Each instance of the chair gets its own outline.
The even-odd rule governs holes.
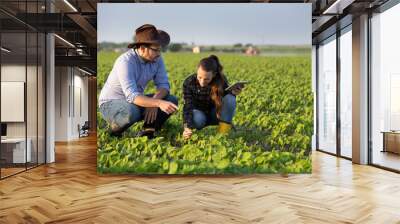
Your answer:
[[[78,125],[79,138],[83,137],[87,137],[89,134],[90,124],[89,126],[89,121],[85,121],[85,122],[82,126],[81,128],[79,124]]]

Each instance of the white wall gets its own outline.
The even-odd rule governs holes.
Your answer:
[[[8,65],[6,64],[1,66],[1,81],[16,81],[25,82],[26,69],[25,65]],[[25,122],[7,122],[7,136],[10,137],[25,137]],[[1,110],[7,110],[7,108],[1,108]]]
[[[69,118],[68,109],[68,102],[69,98],[68,93],[68,89],[70,81],[69,79],[68,72],[69,69],[66,67],[56,67],[55,70],[55,141],[68,141],[68,116]]]
[[[8,64],[6,64],[1,66],[1,81],[7,82],[8,81],[13,82],[11,81],[26,82],[25,78],[26,74],[26,69],[25,65],[21,65],[13,64],[15,65]],[[25,130],[26,122],[7,122],[7,136],[10,137],[25,137]],[[32,66],[28,66],[28,74],[33,68]],[[31,119],[30,114],[28,114],[28,120],[30,121]],[[33,93],[28,93],[28,97],[33,95]],[[6,110],[9,108],[1,108],[1,110]]]
[[[25,134],[30,141],[30,144],[32,159],[31,161],[36,162],[37,158],[39,163],[44,163],[44,150],[45,145],[44,138],[44,111],[43,113],[44,105],[44,91],[43,74],[40,65],[39,67],[30,65],[27,66],[19,64],[4,64],[1,66],[2,82],[24,82],[26,85],[26,108],[25,105],[25,96],[22,96],[23,104],[19,111],[24,117],[25,111],[27,116],[26,121],[23,117],[21,122],[5,122],[7,125],[7,137],[12,138],[24,138]],[[15,113],[11,107],[2,107],[1,109],[3,113]],[[19,90],[20,94],[24,94],[24,90]],[[2,98],[7,97],[7,95],[2,95]],[[5,94],[4,91],[6,89],[2,89],[2,93]],[[27,82],[25,79],[27,76]]]
[[[56,132],[55,141],[68,141],[79,138],[78,128],[78,124],[82,126],[88,119],[88,78],[81,72],[78,69],[70,67],[56,67],[56,81],[55,102]]]
[[[73,116],[72,123],[72,130],[71,135],[75,137],[78,137],[78,130],[77,128],[78,124],[83,125],[85,121],[88,121],[88,78],[86,77],[80,76],[84,74],[80,72],[81,71],[75,69],[74,72],[74,84],[73,82],[74,89],[74,93],[73,91],[74,96],[72,96],[74,100]]]
[[[24,63],[24,65],[12,64],[3,64],[1,67],[1,81],[12,81],[25,82],[26,68]],[[10,138],[23,138],[25,137],[26,123],[24,122],[6,122],[7,126],[7,137]],[[6,110],[9,108],[1,108],[1,110]]]

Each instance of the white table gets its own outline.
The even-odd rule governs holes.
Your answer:
[[[31,148],[32,142],[30,138],[27,138],[25,143],[25,138],[4,138],[6,139],[1,139],[1,144],[4,145],[12,145],[14,146],[13,151],[13,163],[20,163],[31,162]],[[27,149],[25,152],[25,145],[26,141],[28,143],[27,145]],[[27,159],[26,161],[24,160]]]

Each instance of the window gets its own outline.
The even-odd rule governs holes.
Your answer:
[[[371,20],[371,48],[372,69],[371,74],[371,113],[372,161],[373,164],[397,170],[400,170],[400,99],[400,66],[398,54],[400,51],[400,34],[398,31],[398,23],[400,20],[400,6],[399,4],[379,14],[374,14]]]
[[[340,148],[341,156],[352,158],[352,34],[351,25],[341,31],[340,42],[340,123]]]
[[[1,101],[0,108],[1,114],[2,138],[0,146],[0,178],[4,178],[11,175],[18,173],[45,163],[45,67],[44,69],[46,55],[45,50],[45,35],[39,31],[4,13],[0,12],[0,38],[1,52],[0,63]],[[43,13],[41,5],[45,5],[43,1],[36,1],[34,2],[1,2],[0,6],[18,6],[18,12],[22,14],[26,12],[31,13]]]
[[[336,153],[336,40],[336,36],[334,35],[321,44],[319,45],[318,52],[318,113],[319,120],[318,125],[318,149],[321,150],[332,153]]]

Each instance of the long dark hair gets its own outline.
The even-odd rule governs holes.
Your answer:
[[[216,107],[216,111],[218,115],[220,115],[222,104],[222,99],[224,91],[223,87],[225,86],[226,79],[223,73],[222,74],[223,68],[223,67],[220,63],[218,57],[214,55],[210,55],[209,57],[204,58],[200,61],[198,66],[200,67],[207,72],[211,72],[215,75],[210,83],[211,89],[211,98],[213,101]]]

